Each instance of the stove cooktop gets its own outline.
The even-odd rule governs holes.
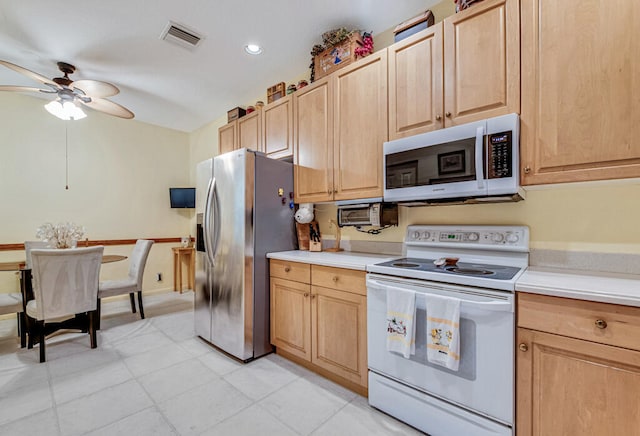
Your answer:
[[[454,265],[449,265],[435,266],[434,259],[410,258],[401,258],[386,262],[375,264],[376,267],[383,267],[395,270],[392,274],[402,276],[404,271],[412,271],[413,273],[407,275],[415,276],[416,272],[435,273],[456,276],[461,276],[490,279],[495,280],[512,280],[521,270],[521,268],[508,266],[476,263],[459,262]]]

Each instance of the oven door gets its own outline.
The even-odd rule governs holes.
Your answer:
[[[513,426],[514,414],[514,293],[438,283],[421,280],[405,279],[375,274],[367,274],[368,367],[371,371],[450,403],[491,418],[507,426]],[[458,372],[427,362],[427,340],[425,299],[421,296],[429,293],[461,299],[460,314],[460,366]],[[417,308],[416,341],[416,354],[407,359],[386,349],[386,292],[387,286],[416,291]]]
[[[486,196],[488,191],[484,147],[486,131],[486,121],[480,121],[399,139],[384,143],[384,200],[394,202]]]

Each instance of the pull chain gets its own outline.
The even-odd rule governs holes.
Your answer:
[[[65,122],[65,186],[65,190],[69,190],[68,178],[69,180],[68,173],[68,123]]]

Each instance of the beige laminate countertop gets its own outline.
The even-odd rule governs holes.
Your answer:
[[[516,283],[516,291],[600,302],[640,307],[640,275],[584,271],[555,268],[529,267]]]
[[[360,270],[364,271],[367,265],[383,262],[399,258],[401,255],[384,255],[346,251],[340,252],[314,252],[298,250],[268,253],[266,257],[274,259],[333,267]]]

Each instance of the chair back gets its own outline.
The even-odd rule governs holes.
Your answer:
[[[30,270],[32,266],[31,257],[31,250],[36,249],[44,249],[49,247],[49,243],[44,241],[26,241],[24,242],[26,261],[26,268]]]
[[[104,246],[98,246],[87,248],[65,249],[35,249],[31,252],[32,266],[33,290],[37,305],[37,320],[46,320],[84,312],[96,310],[100,268],[103,254]]]
[[[130,259],[129,278],[137,283],[137,290],[140,291],[142,290],[143,275],[147,259],[152,245],[155,242],[151,240],[137,240]]]

